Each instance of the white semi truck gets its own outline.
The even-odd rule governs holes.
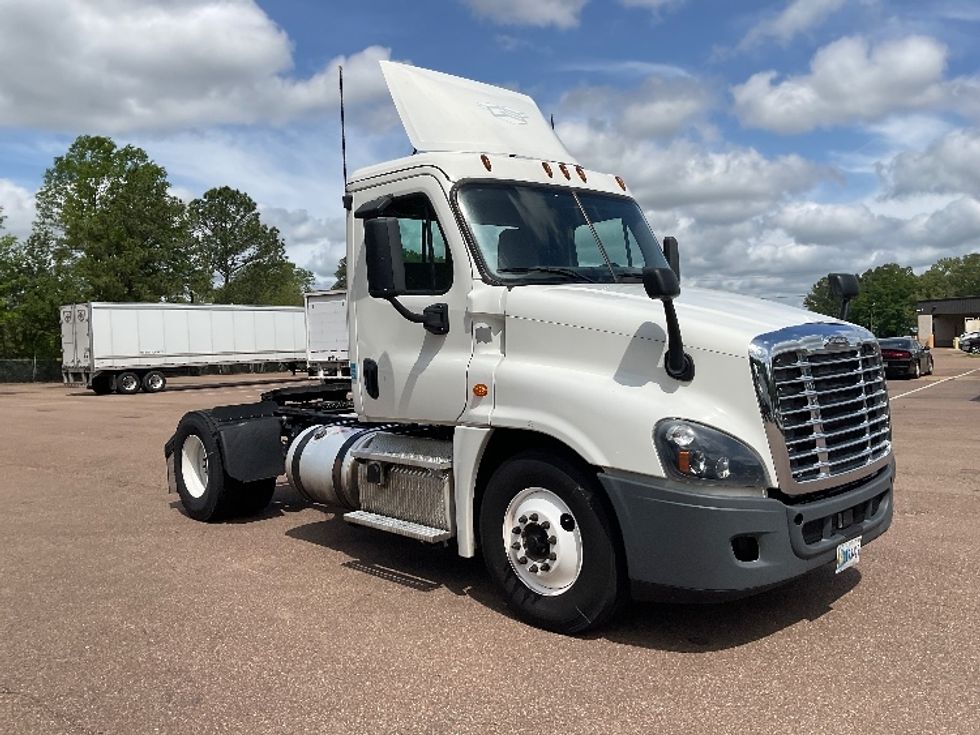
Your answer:
[[[605,623],[627,597],[723,599],[771,587],[827,564],[841,570],[857,562],[861,548],[891,525],[894,471],[888,400],[879,349],[871,333],[852,324],[764,301],[692,288],[680,293],[675,239],[658,242],[622,178],[579,166],[555,135],[532,100],[522,94],[414,67],[383,62],[383,73],[416,154],[355,172],[346,185],[350,383],[270,392],[261,403],[190,412],[165,447],[170,483],[190,517],[204,521],[257,512],[269,502],[281,474],[307,499],[341,510],[346,521],[430,543],[451,543],[464,558],[480,554],[502,595],[520,618],[553,631],[576,632]],[[854,279],[840,278],[848,294]]]
[[[114,392],[131,395],[141,390],[152,393],[165,390],[168,376],[197,368],[225,365],[270,363],[303,364],[306,360],[304,308],[279,306],[201,305],[171,303],[126,303],[88,302],[61,306],[61,325],[63,360],[62,372],[65,385],[88,387],[98,394]]]

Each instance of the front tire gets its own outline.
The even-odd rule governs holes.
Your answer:
[[[934,372],[934,360],[931,355],[928,360],[928,366],[927,370],[925,374],[931,376]]]
[[[487,569],[511,609],[526,623],[569,635],[602,625],[612,617],[624,599],[625,574],[611,516],[593,478],[586,470],[556,455],[533,451],[521,454],[501,465],[490,478],[481,503],[480,542]]]

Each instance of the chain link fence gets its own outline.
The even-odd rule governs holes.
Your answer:
[[[61,360],[5,359],[0,359],[0,383],[45,382],[62,382]]]

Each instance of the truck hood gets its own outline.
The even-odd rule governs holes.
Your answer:
[[[642,284],[584,284],[530,285],[511,289],[507,295],[506,317],[564,324],[580,328],[662,341],[666,340],[665,318],[662,304],[647,297]],[[745,359],[752,339],[760,334],[799,324],[837,321],[815,313],[759,299],[699,288],[684,288],[675,303],[686,348],[727,354]]]

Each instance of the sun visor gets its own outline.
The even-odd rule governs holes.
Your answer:
[[[532,98],[521,93],[443,73],[388,61],[381,61],[382,72],[405,130],[413,146],[420,151],[450,151],[506,154],[571,163],[576,162],[555,134]]]

